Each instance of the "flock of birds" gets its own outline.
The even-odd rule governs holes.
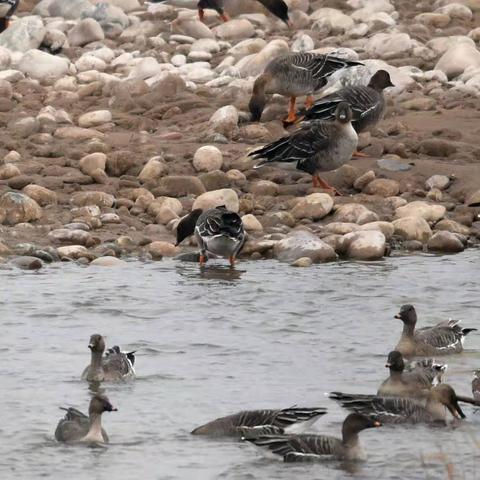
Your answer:
[[[194,429],[191,434],[215,437],[231,437],[247,441],[268,451],[287,462],[333,458],[348,461],[364,460],[365,455],[359,441],[359,431],[387,424],[428,424],[447,425],[447,411],[456,419],[466,418],[459,402],[480,406],[480,371],[476,371],[472,385],[473,398],[457,395],[451,386],[441,382],[447,365],[435,362],[431,357],[462,353],[465,336],[476,329],[459,327],[459,321],[447,320],[430,327],[416,328],[417,318],[415,308],[411,305],[404,305],[395,317],[403,321],[403,331],[395,349],[389,353],[386,365],[390,372],[389,377],[381,383],[376,394],[365,394],[330,392],[329,397],[351,412],[344,419],[340,438],[305,432],[322,416],[328,413],[326,407],[293,407],[277,410],[247,410],[213,420]],[[61,408],[67,412],[57,425],[54,437],[60,442],[89,444],[108,443],[108,435],[102,427],[102,413],[116,410],[105,395],[97,394],[91,399],[87,416],[75,408]],[[91,361],[82,374],[81,379],[97,385],[103,382],[131,380],[135,378],[134,364],[135,360],[134,352],[122,352],[118,346],[106,350],[104,338],[97,333],[90,337]]]

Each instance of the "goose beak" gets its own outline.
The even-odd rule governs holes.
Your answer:
[[[375,420],[373,424],[374,426],[375,427],[379,427],[383,425],[377,420],[376,421]]]
[[[94,345],[93,344],[89,344],[88,347],[91,351],[94,347]]]
[[[393,318],[397,319],[401,319],[401,318],[400,314],[397,314],[393,316],[395,317]]]
[[[385,366],[386,368],[390,368],[391,366],[391,364],[390,363],[386,363]]]

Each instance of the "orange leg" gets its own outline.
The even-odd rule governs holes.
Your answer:
[[[312,95],[309,95],[306,97],[305,106],[308,110],[309,109],[313,106],[314,100]]]
[[[297,118],[295,108],[296,101],[296,97],[292,96],[290,99],[289,105],[289,109],[287,118],[283,120],[284,127],[290,125],[295,122]]]
[[[370,156],[367,154],[363,153],[356,150],[355,151],[352,155],[354,157],[360,157],[367,158]]]
[[[198,9],[199,20],[204,23],[205,23],[204,16],[205,18],[204,10],[201,8]]]
[[[220,16],[221,20],[224,22],[228,22],[230,19],[228,15],[224,13],[223,12]]]
[[[205,255],[201,254],[200,253],[199,262],[200,266],[204,266],[207,260]]]
[[[315,174],[312,178],[312,182],[314,187],[320,187],[324,189],[329,190],[334,195],[342,196],[342,194],[324,180],[319,176]]]
[[[229,259],[230,265],[232,268],[235,264],[236,260],[235,256],[230,256]]]

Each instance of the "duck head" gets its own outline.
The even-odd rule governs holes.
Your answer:
[[[335,111],[335,117],[336,121],[340,123],[345,124],[349,123],[352,119],[352,112],[350,107],[348,103],[346,102],[342,102],[340,103],[339,103]]]
[[[354,412],[349,414],[345,419],[343,423],[342,430],[342,434],[344,441],[357,435],[361,431],[365,429],[372,428],[380,427],[381,423],[373,417],[371,417],[358,413]]]
[[[402,306],[399,313],[394,316],[394,318],[402,320],[403,323],[410,326],[415,326],[417,319],[417,317],[415,309],[412,305],[407,304]]]
[[[466,417],[459,405],[458,401],[461,398],[457,396],[454,390],[450,385],[446,384],[441,384],[436,386],[431,389],[431,397],[446,407],[450,412],[454,418],[466,418]],[[472,400],[461,397],[462,401],[466,401],[469,403],[476,403]]]
[[[399,372],[403,372],[404,368],[405,367],[403,358],[400,352],[396,351],[393,351],[389,353],[387,361],[385,367],[389,368],[392,371]]]
[[[186,238],[193,234],[195,229],[196,224],[199,218],[203,211],[202,209],[193,209],[192,212],[181,219],[177,226],[177,240],[175,245],[177,246]]]
[[[270,81],[270,76],[264,73],[257,78],[254,83],[253,88],[252,94],[251,98],[249,102],[249,110],[251,114],[251,122],[259,122],[260,120],[266,104],[266,97],[265,90],[269,81]]]
[[[378,70],[371,78],[369,82],[368,86],[378,91],[381,91],[386,88],[394,86],[391,81],[390,74],[385,70]]]
[[[90,400],[89,410],[89,414],[96,414],[100,415],[104,412],[108,412],[117,411],[117,408],[113,407],[113,406],[109,400],[105,395],[96,395]]]
[[[105,342],[103,337],[99,334],[95,334],[91,335],[88,347],[92,352],[101,353],[103,353],[105,349]]]

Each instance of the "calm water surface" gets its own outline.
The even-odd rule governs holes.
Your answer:
[[[118,268],[82,267],[72,264],[57,264],[37,273],[1,270],[0,324],[2,333],[0,375],[3,402],[0,429],[0,478],[136,479],[227,479],[242,480],[350,478],[371,479],[480,479],[480,415],[466,405],[467,420],[460,428],[384,428],[364,431],[361,438],[370,458],[355,471],[347,471],[338,462],[292,465],[266,459],[251,445],[189,436],[190,430],[208,420],[243,409],[287,407],[292,405],[327,406],[330,413],[317,422],[316,431],[338,435],[345,412],[323,395],[326,391],[337,390],[372,393],[386,376],[385,357],[400,336],[401,324],[393,316],[403,302],[416,305],[421,325],[450,317],[463,319],[465,326],[479,326],[479,250],[470,250],[460,255],[439,257],[419,256],[390,258],[376,263],[333,263],[300,270],[272,261],[241,262],[233,273],[221,263],[210,263],[202,274],[197,265],[168,261],[148,264],[133,262]],[[90,396],[88,386],[78,379],[89,360],[88,339],[95,332],[105,334],[108,343],[137,350],[137,381],[126,384],[105,386],[107,394],[120,411],[103,415],[112,444],[101,448],[59,445],[52,437],[61,413],[59,406],[75,406],[86,412]],[[469,395],[472,369],[480,366],[480,334],[468,336],[465,354],[449,357],[448,381],[462,394]],[[447,463],[455,475],[448,478]]]

